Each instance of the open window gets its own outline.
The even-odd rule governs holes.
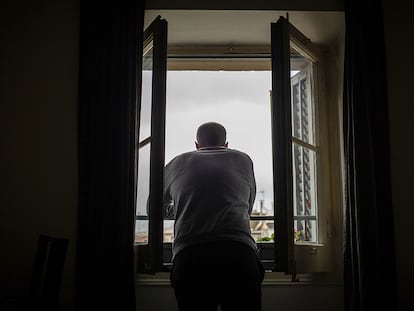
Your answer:
[[[323,193],[319,190],[324,168],[321,162],[321,153],[327,151],[321,150],[319,135],[321,129],[318,107],[323,98],[322,89],[322,67],[317,48],[284,17],[280,17],[277,23],[272,23],[272,106],[275,195],[275,270],[289,273],[294,275],[298,272],[317,272],[328,271],[329,267],[326,257],[326,247],[323,243],[325,228],[321,205]]]
[[[162,270],[163,232],[162,211],[165,134],[166,73],[167,43],[167,22],[158,16],[144,33],[144,39],[142,67],[142,96],[141,103],[138,103],[138,116],[137,169],[138,169],[136,219],[135,241],[137,245],[137,271],[143,273],[154,273]]]
[[[241,150],[251,155],[256,169],[263,164],[264,177],[271,187],[259,186],[254,209],[251,218],[251,229],[258,246],[258,253],[267,270],[285,272],[294,276],[300,272],[319,272],[329,270],[329,257],[326,239],[326,191],[321,190],[326,184],[326,163],[329,159],[325,145],[320,144],[320,131],[327,131],[320,124],[320,104],[325,96],[322,92],[322,62],[314,45],[282,16],[278,22],[271,24],[271,44],[264,46],[169,46],[167,64],[166,22],[158,18],[146,32],[143,64],[143,90],[141,107],[139,152],[136,242],[138,246],[138,272],[153,273],[166,270],[171,265],[171,250],[173,238],[173,221],[163,220],[162,207],[162,176],[164,163],[177,154],[192,150],[196,128],[203,121],[215,120],[225,125],[232,123],[243,130],[240,135],[249,146],[239,145]],[[215,119],[211,119],[206,107],[211,106],[216,90],[226,88],[246,99],[241,90],[260,80],[263,87],[260,91],[262,95],[255,95],[255,106],[249,107],[246,101],[230,102],[216,107]],[[175,101],[168,93],[194,93],[194,99],[186,101],[181,98],[181,111],[171,111]],[[174,135],[189,144],[181,149],[168,142]],[[241,83],[237,91],[224,81],[236,83],[240,77],[249,83]],[[210,84],[216,86],[205,93],[199,92],[198,85]],[[234,136],[228,140],[231,147],[238,148],[238,137]],[[190,113],[196,109],[207,120]],[[225,108],[234,112],[225,120]],[[252,118],[256,118],[260,121],[252,127]],[[170,124],[172,118],[179,120],[174,126]],[[247,117],[237,121],[244,113]],[[231,134],[234,130],[230,128],[227,133]],[[168,96],[168,106],[164,104]],[[166,93],[166,80],[169,85]],[[256,147],[259,136],[261,140]],[[165,128],[166,110],[167,120]]]

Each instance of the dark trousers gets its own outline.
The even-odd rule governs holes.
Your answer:
[[[184,249],[175,257],[171,274],[171,283],[174,289],[179,311],[216,311],[219,305],[222,311],[261,311],[261,285],[264,275],[264,269],[255,252],[251,247],[242,243],[229,241],[218,242],[202,244]]]

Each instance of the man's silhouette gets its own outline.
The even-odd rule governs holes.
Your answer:
[[[164,197],[166,218],[174,219],[173,268],[171,274],[171,282],[174,288],[178,306],[180,311],[191,311],[216,310],[220,304],[222,311],[235,310],[240,311],[247,310],[252,311],[261,310],[261,285],[264,274],[263,267],[256,254],[256,244],[251,235],[249,221],[256,193],[256,187],[252,161],[247,154],[227,147],[225,127],[217,123],[209,122],[200,126],[197,131],[196,150],[179,155],[167,164],[165,170],[165,190]]]

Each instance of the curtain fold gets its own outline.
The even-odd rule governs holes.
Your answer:
[[[388,112],[385,47],[381,1],[367,0],[356,1],[346,0],[345,5],[346,26],[344,88],[344,142],[346,185],[345,189],[346,197],[344,237],[344,267],[345,311],[370,310],[377,307],[386,310],[396,310],[394,231],[393,214],[391,196],[388,120]]]
[[[136,102],[140,101],[142,42],[144,11],[144,1],[96,1],[86,0],[80,2],[80,50],[78,116],[79,201],[78,206],[76,303],[77,310],[119,309],[135,311],[135,283],[133,250],[135,218],[136,160]]]

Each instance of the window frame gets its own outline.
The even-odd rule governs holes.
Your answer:
[[[152,44],[153,55],[152,72],[153,70],[151,89],[151,129],[150,136],[139,141],[141,102],[137,102],[137,131],[136,138],[139,140],[136,142],[137,148],[137,169],[138,171],[139,150],[151,142],[150,151],[150,175],[149,186],[148,209],[147,209],[149,224],[148,237],[148,244],[136,245],[136,271],[139,273],[148,273],[153,274],[163,270],[163,260],[162,256],[163,250],[163,210],[163,187],[164,183],[163,179],[164,171],[165,122],[166,92],[167,29],[168,27],[167,21],[158,16],[144,32],[143,51],[145,51],[147,46]],[[141,220],[146,217],[137,216],[135,211],[135,220]]]
[[[249,46],[245,47],[241,46],[237,47],[218,46],[193,46],[189,47],[168,47],[168,70],[185,70],[187,69],[212,70],[208,63],[213,59],[215,60],[213,68],[225,70],[240,70],[240,68],[247,68],[259,70],[270,69],[271,49],[269,46]],[[288,225],[292,230],[285,230],[286,241],[292,241],[286,248],[285,262],[277,267],[273,267],[271,271],[281,271],[287,274],[296,274],[295,252],[296,252],[293,242],[293,211],[292,209],[291,218]],[[288,46],[293,45],[313,57],[316,57],[306,48],[302,47],[304,39],[302,34],[291,26],[286,19],[287,24],[285,24],[283,31],[284,40],[288,40]],[[258,219],[263,220],[274,220],[276,228],[276,211],[274,216],[252,216],[252,220]],[[316,122],[320,123],[318,119],[319,112],[317,111],[318,107],[315,107]],[[286,106],[290,113],[291,108],[290,101],[290,91],[289,92],[289,105]],[[318,201],[320,201],[319,186],[319,178],[318,179]],[[319,164],[318,162],[317,175],[320,176],[320,171]],[[312,78],[319,79],[318,75],[314,73]],[[319,221],[326,218],[318,215]],[[236,59],[229,64],[228,59]],[[289,149],[291,151],[291,139],[290,137]],[[291,161],[291,155],[285,158]],[[317,246],[324,246],[321,244],[311,246],[313,247]],[[316,139],[320,136],[315,132]],[[291,130],[286,132],[291,136]],[[286,57],[290,60],[290,54]],[[292,175],[292,169],[290,169],[290,175]],[[321,209],[317,212],[321,215]],[[290,79],[288,81],[290,90]],[[164,239],[161,234],[161,241]],[[326,239],[321,236],[321,240]],[[286,246],[290,242],[286,242]],[[264,245],[270,243],[262,243]],[[164,272],[164,269],[159,270]],[[246,66],[246,59],[248,61]]]

